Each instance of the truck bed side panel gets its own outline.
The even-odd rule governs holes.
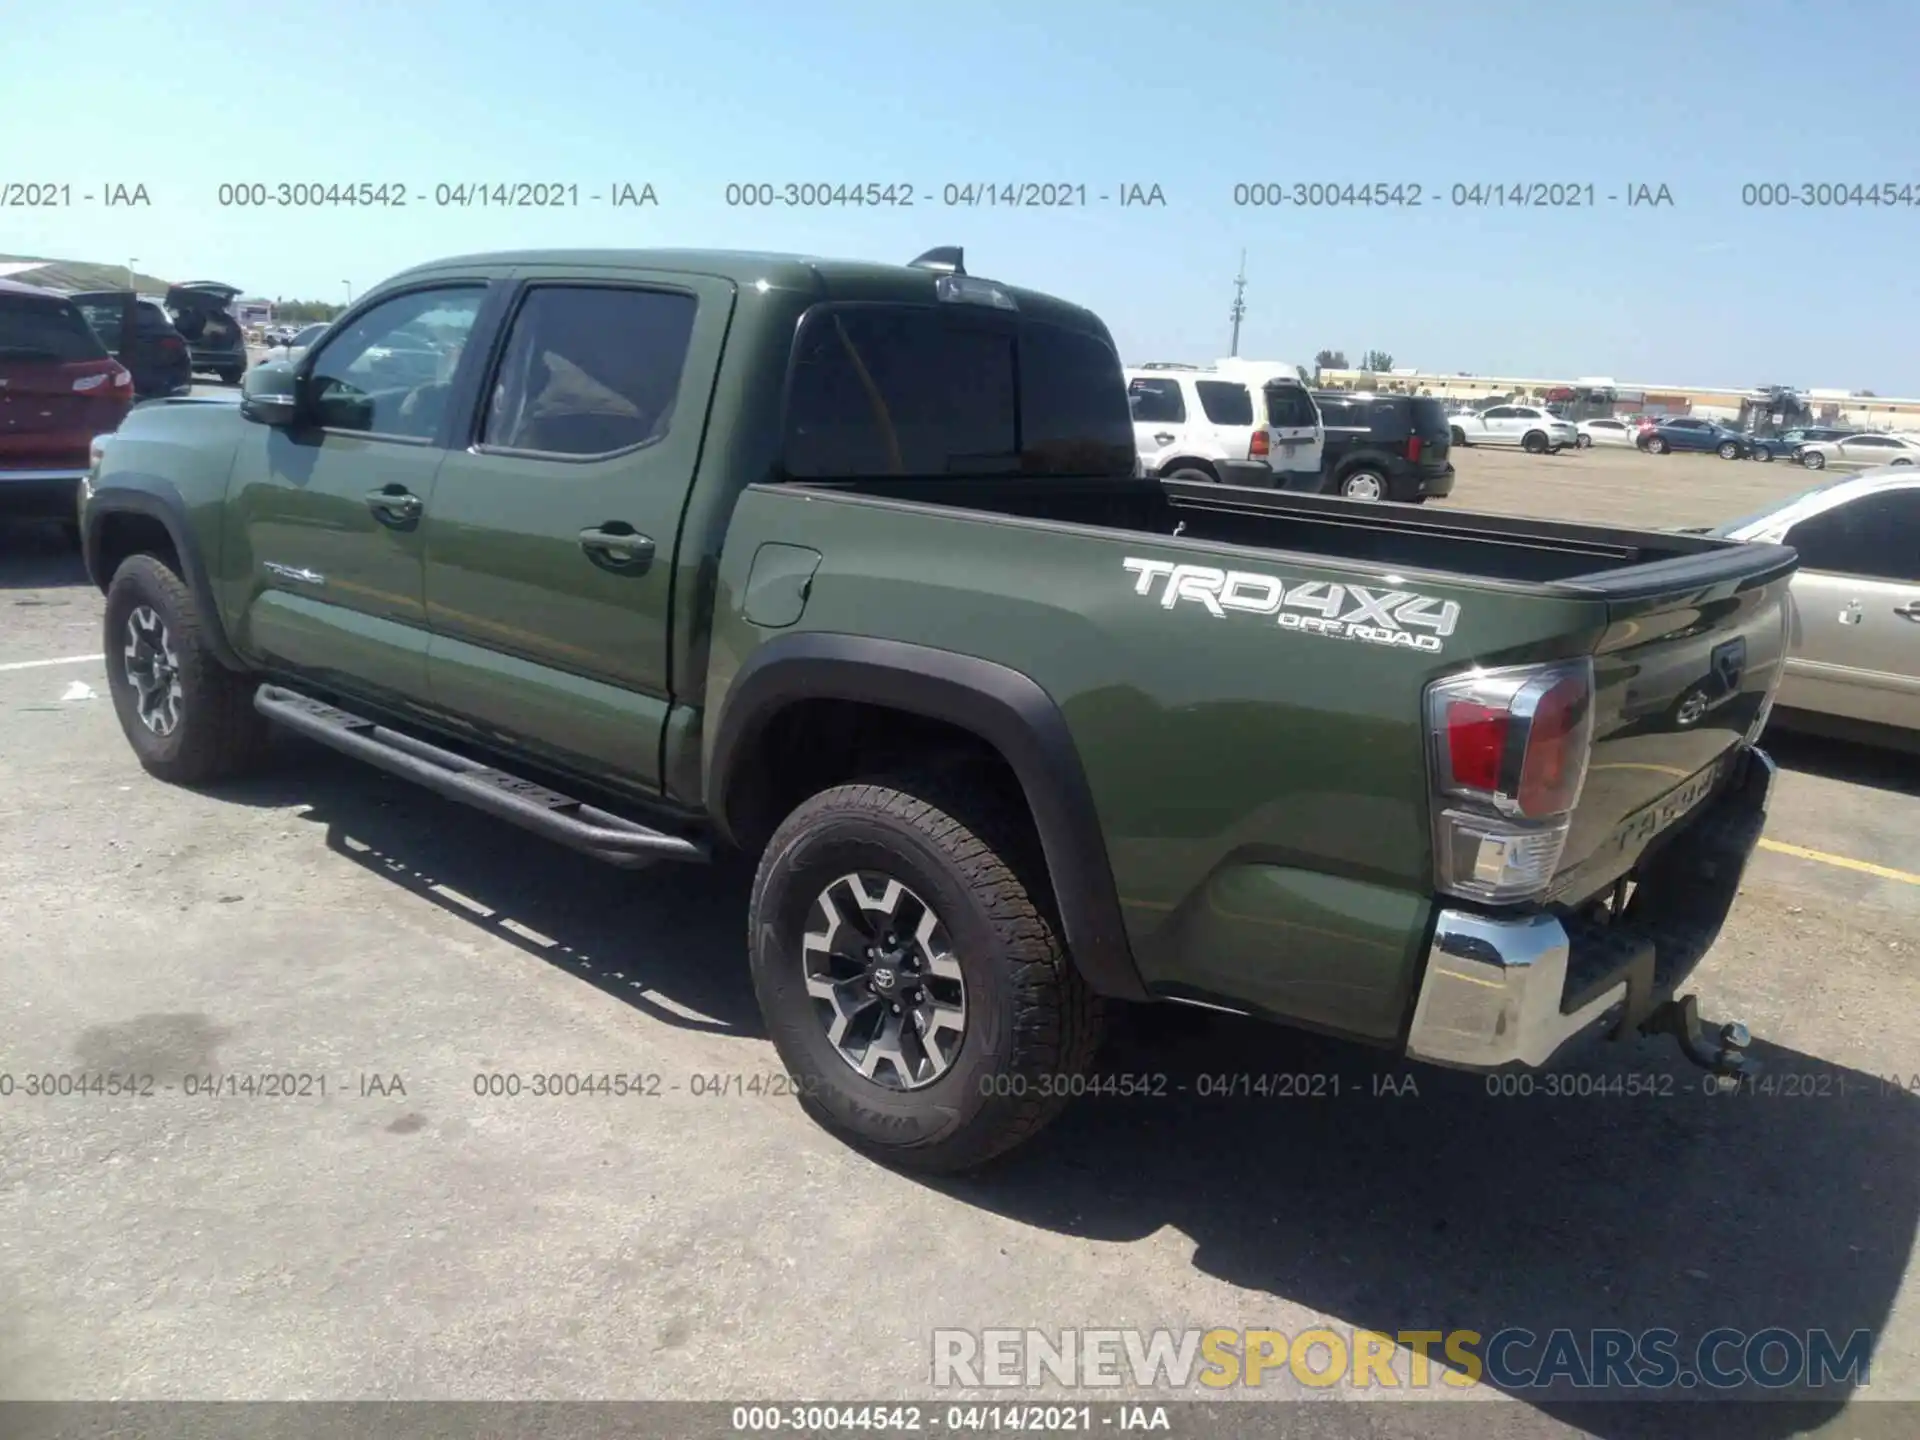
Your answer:
[[[1469,662],[1508,663],[1590,651],[1604,626],[1605,605],[1517,589],[1495,592],[1434,578],[1378,575],[1350,562],[1334,570],[1304,557],[769,485],[742,494],[719,567],[708,689],[709,712],[721,713],[730,681],[758,644],[795,630],[866,635],[991,659],[1032,677],[1062,710],[1092,789],[1135,957],[1150,987],[1279,1014],[1341,1032],[1388,1039],[1399,1025],[1430,908],[1431,869],[1421,691],[1431,678]],[[1275,581],[1347,583],[1327,604],[1348,615],[1365,610],[1351,583],[1368,584],[1372,598],[1422,597],[1429,617],[1458,606],[1449,634],[1407,625],[1401,644],[1287,627],[1280,609],[1259,610]],[[822,555],[798,622],[774,631],[743,619],[743,591],[760,544],[775,541]],[[1199,567],[1198,582],[1168,588],[1179,565]],[[1292,613],[1324,628],[1326,615],[1294,606]]]

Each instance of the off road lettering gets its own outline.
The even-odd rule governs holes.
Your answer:
[[[1134,594],[1157,599],[1163,609],[1174,610],[1184,603],[1200,607],[1213,617],[1227,618],[1229,612],[1274,617],[1279,629],[1432,654],[1442,651],[1442,640],[1453,633],[1461,616],[1458,602],[1400,590],[1378,590],[1365,586],[1317,580],[1290,581],[1268,574],[1129,557],[1122,564],[1134,577]]]

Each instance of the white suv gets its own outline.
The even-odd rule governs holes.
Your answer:
[[[1212,367],[1159,363],[1125,370],[1137,446],[1144,473],[1167,479],[1288,488],[1312,488],[1323,462],[1324,434],[1317,407],[1294,367],[1238,362]]]

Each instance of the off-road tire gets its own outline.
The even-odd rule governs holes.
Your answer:
[[[143,553],[124,560],[115,573],[106,595],[103,641],[109,690],[120,724],[142,767],[157,778],[174,784],[192,785],[234,777],[255,770],[267,757],[271,726],[252,706],[258,681],[224,667],[207,642],[204,617],[191,590],[161,559]],[[129,619],[141,606],[154,611],[164,623],[177,664],[181,693],[178,722],[170,734],[158,735],[140,719],[138,696],[125,659]]]
[[[832,787],[806,800],[781,823],[762,856],[753,887],[749,928],[751,976],[768,1031],[807,1113],[831,1133],[883,1163],[933,1174],[972,1170],[1030,1139],[1062,1110],[1097,1055],[1106,1014],[1065,951],[1029,818],[1018,802],[953,774],[927,773],[884,778]],[[966,985],[967,1029],[947,1071],[917,1090],[892,1089],[859,1073],[832,1042],[805,984],[801,944],[822,891],[841,875],[874,870],[901,881],[935,910],[948,933]]]

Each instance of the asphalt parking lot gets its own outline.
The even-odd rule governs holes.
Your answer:
[[[49,531],[0,530],[0,1073],[149,1072],[174,1087],[148,1095],[0,1099],[0,1398],[951,1398],[930,1385],[932,1328],[1501,1329],[1873,1331],[1869,1400],[1920,1401],[1920,1304],[1908,1278],[1920,1200],[1920,759],[1776,734],[1782,772],[1763,851],[1697,985],[1714,1011],[1746,1020],[1778,1090],[1718,1098],[1665,1042],[1622,1048],[1606,1065],[1674,1077],[1665,1095],[1493,1098],[1481,1079],[1395,1065],[1333,1043],[1190,1013],[1128,1016],[1102,1069],[1127,1072],[1333,1071],[1353,1100],[1090,1099],[997,1172],[934,1186],[856,1158],[754,1080],[775,1072],[744,971],[745,869],[610,871],[330,754],[292,743],[272,777],[203,794],[165,788],[138,771],[106,700],[98,595]],[[1599,451],[1548,457],[1465,451],[1452,506],[1617,523],[1700,524],[1752,511],[1817,479],[1796,467]],[[652,1097],[484,1098],[475,1077],[541,1072],[657,1074]],[[1627,1406],[1570,1416],[1521,1396],[1500,1424],[1643,1434]],[[186,1093],[188,1078],[268,1074],[324,1078],[295,1099]],[[1747,1410],[1741,1434],[1794,1434],[1806,1413]],[[1340,1397],[1274,1374],[1251,1398]],[[1856,1398],[1843,1433],[1899,1424]],[[1373,1095],[1381,1071],[1414,1078],[1417,1094]],[[1324,1433],[1382,1433],[1326,1411]]]

